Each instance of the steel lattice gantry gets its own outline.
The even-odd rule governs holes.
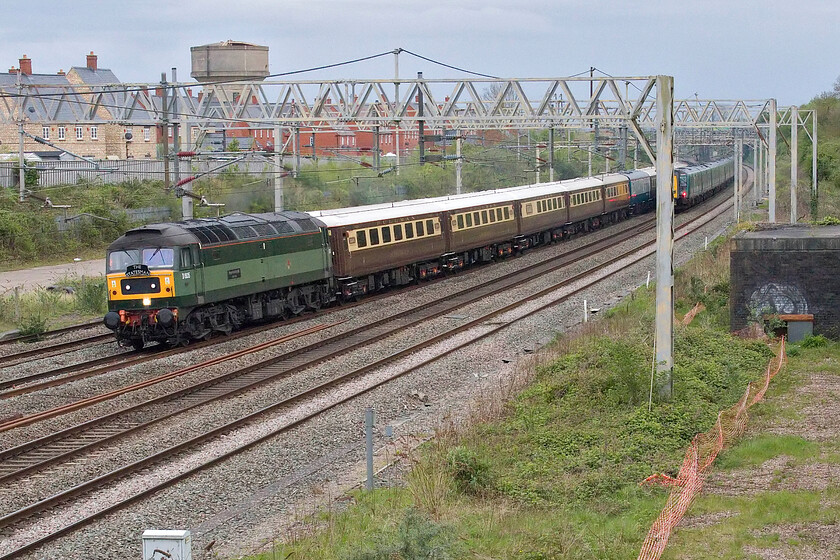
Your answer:
[[[603,127],[619,126],[631,117],[643,128],[653,127],[656,114],[655,100],[651,95],[656,77],[481,79],[461,80],[419,79],[293,81],[285,82],[240,82],[219,84],[173,83],[115,84],[72,86],[25,84],[0,91],[0,123],[13,124],[22,116],[37,122],[66,122],[69,110],[75,123],[106,121],[137,125],[157,125],[162,118],[160,89],[167,88],[168,112],[174,118],[194,123],[247,123],[253,126],[313,127],[351,124],[366,131],[376,126],[412,127],[421,118],[428,127],[469,130],[488,129],[538,129],[589,126],[597,122]],[[674,124],[678,127],[703,127],[736,128],[753,126],[768,109],[767,100],[691,100],[674,100]]]

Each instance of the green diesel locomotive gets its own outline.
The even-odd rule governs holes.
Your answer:
[[[115,332],[119,341],[138,349],[152,341],[170,344],[182,344],[211,336],[213,332],[228,333],[247,322],[279,318],[318,308],[333,300],[331,259],[326,226],[304,213],[282,212],[263,214],[234,214],[215,219],[198,219],[145,226],[131,230],[111,244],[107,251],[108,312],[104,319],[106,326]]]

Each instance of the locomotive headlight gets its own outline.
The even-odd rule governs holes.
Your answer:
[[[142,302],[144,306],[150,306],[151,304],[151,298],[147,297],[145,298],[143,298]]]

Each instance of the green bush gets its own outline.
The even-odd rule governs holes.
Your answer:
[[[34,336],[37,341],[47,330],[47,320],[39,314],[37,315],[31,315],[23,318],[18,325],[18,329],[23,336]]]
[[[377,542],[370,548],[353,552],[346,556],[347,560],[446,560],[458,557],[454,532],[451,528],[436,524],[413,508],[408,510],[400,525],[396,535],[392,534],[380,535]]]
[[[472,450],[460,446],[450,449],[447,458],[447,465],[458,489],[463,492],[470,494],[480,494],[487,489],[490,483],[490,465],[484,461]]]
[[[75,309],[82,314],[104,314],[107,310],[107,299],[106,282],[104,278],[103,279],[93,280],[88,279],[76,283],[75,290]]]
[[[825,336],[821,335],[807,335],[800,343],[801,348],[814,348],[823,347],[827,345],[829,341]]]

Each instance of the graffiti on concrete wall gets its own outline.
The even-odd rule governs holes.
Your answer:
[[[807,300],[802,292],[797,286],[773,283],[766,283],[753,291],[749,299],[750,316],[758,318],[765,314],[809,314],[809,308]]]

